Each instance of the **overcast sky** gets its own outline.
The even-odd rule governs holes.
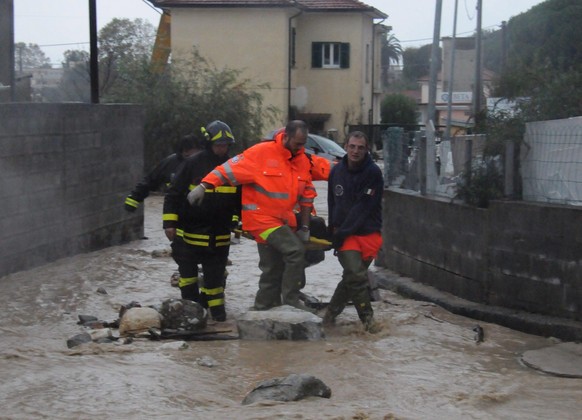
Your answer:
[[[15,42],[37,43],[51,60],[54,66],[59,66],[63,58],[63,52],[69,49],[89,50],[88,8],[89,0],[14,0],[15,18]],[[436,0],[362,0],[367,4],[375,7],[390,16],[383,23],[393,28],[392,32],[399,40],[403,48],[428,44],[432,41]],[[145,0],[97,0],[97,16],[99,29],[115,18],[144,18],[157,27],[159,20],[160,12],[151,7],[150,3]],[[487,29],[498,29],[502,21],[526,11],[544,0],[482,0],[483,6],[482,28]],[[458,0],[457,23],[457,36],[470,36],[476,27],[476,8],[477,0]],[[453,32],[453,21],[455,0],[442,0],[441,36],[451,36]]]

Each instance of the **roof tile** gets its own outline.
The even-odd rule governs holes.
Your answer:
[[[373,12],[379,15],[378,17],[387,17],[384,13],[375,8],[357,0],[149,0],[155,7],[255,7],[298,7],[314,11],[362,11]]]

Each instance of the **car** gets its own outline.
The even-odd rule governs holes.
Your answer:
[[[324,158],[335,164],[341,160],[346,153],[346,151],[338,144],[332,140],[319,135],[309,133],[305,147],[305,153],[309,155],[316,155]],[[273,139],[278,130],[275,130],[268,133],[261,141],[267,141]]]
[[[309,134],[305,147],[305,154],[313,154],[327,159],[331,162],[336,163],[340,161],[347,152],[338,144],[332,140],[315,134]]]

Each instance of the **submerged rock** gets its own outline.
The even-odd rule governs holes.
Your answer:
[[[92,322],[98,321],[98,318],[94,316],[90,315],[86,315],[80,314],[82,315],[78,315],[79,320],[78,324],[81,325],[83,325]]]
[[[68,348],[72,348],[82,344],[84,344],[92,342],[92,338],[90,334],[85,332],[83,333],[77,334],[67,340],[67,346]]]
[[[188,343],[184,341],[174,341],[172,342],[165,343],[160,346],[161,351],[162,350],[182,350],[186,349],[190,347]]]
[[[303,374],[291,374],[290,376],[271,379],[262,382],[246,396],[242,402],[243,406],[249,404],[262,400],[289,401],[297,401],[310,396],[329,398],[331,397],[331,389],[321,380],[311,375]]]

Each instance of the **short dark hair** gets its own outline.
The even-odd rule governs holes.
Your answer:
[[[302,133],[307,134],[308,133],[308,129],[307,125],[304,121],[300,120],[293,120],[288,122],[285,128],[285,132],[288,137],[293,137],[296,135],[297,131],[301,131]]]
[[[356,130],[351,132],[347,135],[346,142],[346,144],[349,143],[350,138],[354,137],[352,138],[364,139],[366,143],[367,148],[370,149],[370,143],[368,138],[365,133],[361,131]]]
[[[183,136],[177,144],[175,150],[177,154],[180,154],[187,150],[194,149],[200,149],[202,144],[201,140],[197,135],[193,134],[188,134]]]

